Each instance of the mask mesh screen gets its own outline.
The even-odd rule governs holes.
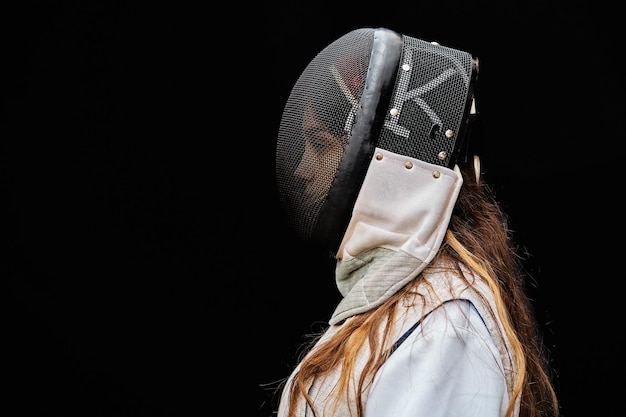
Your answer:
[[[285,106],[279,128],[276,152],[276,178],[281,202],[294,229],[305,238],[309,238],[317,222],[320,210],[327,197],[345,148],[349,146],[350,130],[355,120],[364,82],[366,78],[373,41],[374,29],[360,29],[351,32],[336,40],[317,55],[303,71],[292,90]]]

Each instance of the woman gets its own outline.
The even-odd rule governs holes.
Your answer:
[[[558,415],[558,404],[530,302],[525,293],[524,280],[505,215],[482,179],[475,138],[470,135],[475,113],[476,60],[467,53],[381,29],[358,29],[341,37],[318,54],[296,83],[283,113],[277,148],[277,182],[289,220],[302,237],[326,244],[337,261],[336,282],[343,297],[323,333],[315,337],[284,386],[278,410],[278,417],[321,416],[379,417],[426,416],[534,417]]]

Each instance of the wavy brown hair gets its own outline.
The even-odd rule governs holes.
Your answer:
[[[496,313],[503,325],[515,358],[517,372],[512,395],[504,417],[514,417],[515,403],[520,399],[520,417],[554,417],[559,415],[559,407],[556,394],[552,384],[553,373],[548,360],[548,353],[543,344],[531,301],[527,296],[525,276],[509,225],[507,217],[488,186],[476,178],[473,166],[461,167],[464,180],[443,244],[432,264],[456,264],[459,276],[463,276],[459,265],[463,265],[478,274],[487,282],[495,297]],[[302,398],[310,405],[314,416],[320,417],[320,410],[316,410],[307,391],[314,379],[327,375],[340,366],[342,370],[335,393],[336,402],[330,405],[333,411],[349,391],[363,392],[377,371],[388,357],[393,340],[389,340],[392,330],[387,323],[393,323],[399,303],[409,297],[414,296],[418,285],[424,281],[421,274],[377,308],[355,316],[346,322],[338,332],[315,348],[314,354],[303,357],[298,370],[294,375],[288,396],[289,402],[288,417],[295,417],[297,408]],[[353,382],[353,374],[357,352],[367,342],[371,353],[358,380]],[[364,404],[360,398],[353,405],[357,412],[356,417],[364,417]],[[306,348],[311,349],[322,334],[313,337]],[[386,324],[380,335],[379,328],[382,323]]]

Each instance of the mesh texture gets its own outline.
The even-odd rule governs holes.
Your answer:
[[[452,157],[458,147],[458,142],[468,98],[472,69],[472,57],[468,53],[406,36],[404,38],[403,54],[391,105],[386,117],[384,128],[377,146],[392,152],[413,157],[429,163],[451,167],[453,161]]]
[[[277,185],[288,218],[294,228],[305,238],[310,237],[333,181],[345,147],[349,145],[349,133],[355,117],[367,72],[373,41],[374,32],[368,28],[353,31],[337,40],[320,52],[306,67],[293,88],[284,109],[278,135],[276,158]]]

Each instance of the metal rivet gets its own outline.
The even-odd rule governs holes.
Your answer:
[[[410,66],[409,64],[404,64],[403,63],[402,68],[405,71],[409,71],[411,67]]]
[[[399,112],[398,109],[394,108],[393,107],[390,111],[390,113],[392,116],[396,116]]]
[[[440,160],[444,160],[447,156],[447,152],[445,151],[441,151],[440,153],[439,151],[438,157]]]
[[[440,171],[433,171],[433,174],[432,174],[434,178],[439,178],[441,175]]]
[[[448,138],[450,138],[454,136],[454,132],[450,129],[448,129],[447,131],[446,129],[445,136]]]
[[[410,169],[413,167],[413,163],[411,161],[407,161],[405,164],[405,168]]]
[[[376,157],[377,160],[381,160],[383,159],[383,155],[381,153],[377,153],[375,157]]]

